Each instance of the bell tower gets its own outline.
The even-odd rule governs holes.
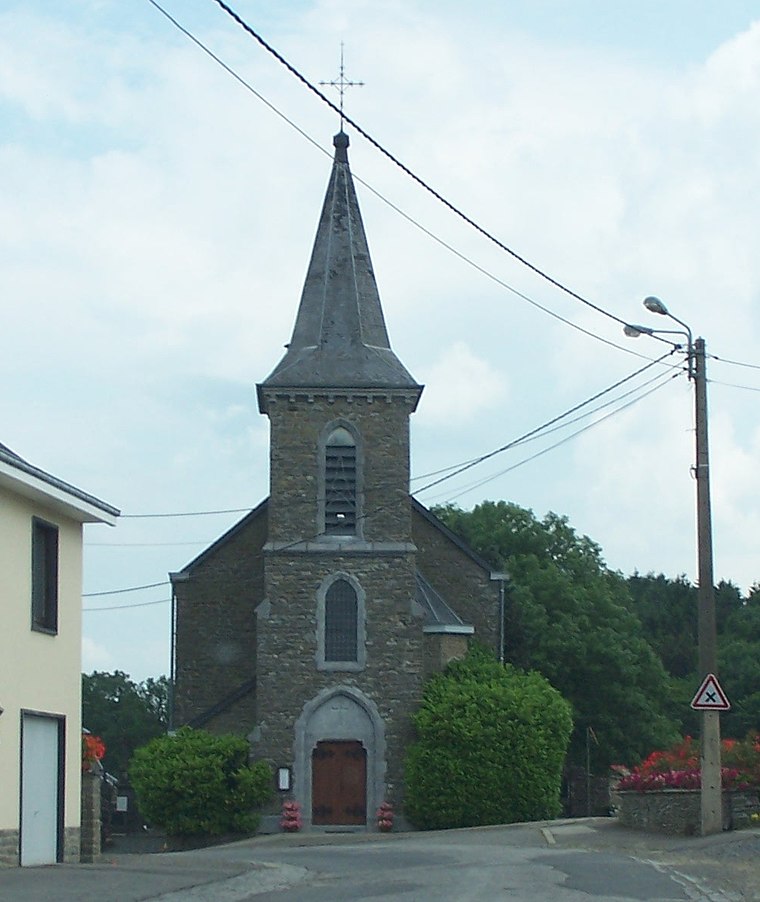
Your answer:
[[[335,157],[291,340],[281,361],[257,389],[260,410],[270,419],[270,493],[264,565],[264,601],[257,607],[257,721],[255,753],[293,769],[295,794],[308,823],[362,823],[400,785],[403,750],[411,735],[409,716],[422,694],[422,634],[413,618],[416,572],[409,491],[409,419],[423,391],[391,349],[347,155],[348,136],[341,131],[334,139]],[[342,783],[328,768],[342,760],[358,770],[351,777],[353,800],[326,798],[324,788]]]

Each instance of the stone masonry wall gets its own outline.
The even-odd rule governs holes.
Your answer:
[[[358,688],[376,704],[385,725],[388,797],[398,805],[402,793],[404,751],[412,737],[410,715],[420,703],[424,676],[421,626],[411,613],[415,587],[415,554],[354,554],[332,555],[282,553],[267,556],[267,603],[258,622],[259,648],[257,664],[257,687],[259,703],[259,729],[253,755],[268,759],[273,765],[294,764],[294,726],[306,703],[324,689],[343,684]],[[317,592],[324,579],[338,571],[353,575],[366,594],[366,666],[359,672],[321,671],[316,668],[317,636]]]
[[[698,835],[701,829],[700,790],[663,790],[654,792],[619,791],[617,795],[620,801],[619,816],[620,822],[625,826],[673,835]],[[759,793],[755,791],[724,791],[722,795],[723,829],[727,830],[749,825],[751,814],[760,812]]]
[[[93,863],[99,859],[101,851],[101,797],[102,783],[100,775],[83,773],[82,778],[81,807],[81,821],[80,854],[82,863]]]
[[[406,542],[410,540],[410,507],[407,498],[409,482],[409,404],[402,397],[389,394],[386,400],[358,395],[352,400],[338,396],[332,401],[323,396],[290,402],[285,400],[270,401],[271,443],[270,541],[314,540],[323,530],[318,517],[319,475],[319,441],[331,422],[346,421],[356,429],[360,437],[358,452],[361,528],[365,541]]]
[[[0,831],[0,867],[9,866],[17,866],[19,863],[19,842],[20,838],[18,829],[4,829]]]
[[[425,655],[424,674],[426,679],[435,674],[442,672],[451,661],[463,658],[467,654],[469,636],[465,635],[432,633],[424,635],[424,651]]]
[[[357,391],[352,397],[319,395],[295,400],[269,400],[268,409],[271,425],[271,481],[269,541],[274,543],[309,542],[309,551],[271,550],[266,559],[266,601],[258,621],[257,691],[259,720],[254,755],[267,758],[275,765],[294,764],[294,726],[306,703],[324,689],[342,685],[356,687],[375,703],[385,726],[387,797],[399,804],[402,794],[404,751],[412,737],[410,715],[420,702],[424,676],[422,625],[411,614],[415,592],[415,557],[411,547],[411,518],[409,498],[409,399],[394,391],[380,398]],[[365,592],[366,663],[359,672],[317,670],[317,593],[324,580],[339,571],[351,575]],[[320,443],[333,425],[348,424],[358,436],[357,451],[360,526],[359,535],[335,548],[334,537],[322,537],[319,510],[321,468]]]
[[[176,671],[174,699],[174,725],[179,726],[209,709],[234,690],[255,676],[256,640],[256,607],[264,597],[264,565],[262,551],[267,532],[266,506],[247,516],[234,534],[190,571],[189,580],[175,582],[177,606]],[[255,724],[255,694],[250,693],[203,726],[206,730],[247,735]]]
[[[415,510],[412,517],[412,536],[417,549],[417,566],[433,587],[464,621],[475,628],[475,640],[497,651],[498,641],[498,583],[491,581],[489,574],[458,546]]]

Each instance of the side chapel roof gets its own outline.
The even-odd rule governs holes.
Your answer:
[[[281,361],[258,388],[260,408],[264,410],[262,389],[346,388],[401,389],[416,391],[418,396],[422,389],[391,349],[369,251],[347,155],[348,136],[342,131],[334,137],[335,157],[291,340]]]

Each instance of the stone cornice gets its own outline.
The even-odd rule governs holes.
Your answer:
[[[323,554],[328,555],[381,554],[394,555],[414,553],[417,549],[414,543],[386,541],[376,542],[356,540],[347,540],[332,539],[328,540],[309,540],[289,542],[267,542],[263,547],[263,552],[271,554]]]
[[[318,401],[326,401],[329,405],[338,400],[344,400],[349,403],[383,403],[390,404],[396,402],[402,402],[413,412],[418,403],[422,387],[412,389],[406,388],[391,389],[378,387],[327,388],[271,387],[258,385],[259,408],[262,413],[266,413],[269,404],[282,403],[293,404],[298,402],[312,404]]]

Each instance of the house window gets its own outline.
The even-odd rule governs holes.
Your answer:
[[[58,543],[59,534],[58,527],[34,517],[32,523],[32,629],[56,634],[58,627]]]
[[[347,580],[338,579],[328,588],[325,598],[324,649],[325,663],[346,662],[357,662],[358,601],[356,592]]]
[[[338,427],[332,431],[327,438],[325,446],[324,493],[324,532],[328,535],[355,535],[357,530],[357,451],[355,439],[345,427]]]
[[[317,670],[330,671],[358,672],[364,669],[366,662],[366,603],[365,594],[359,582],[348,573],[338,572],[330,575],[322,584],[317,593],[316,653],[315,659]]]

